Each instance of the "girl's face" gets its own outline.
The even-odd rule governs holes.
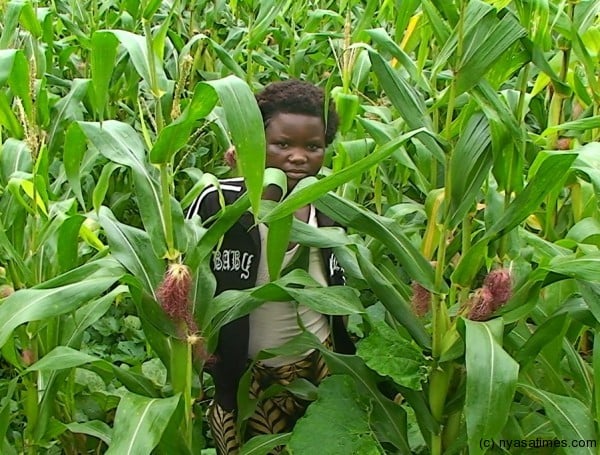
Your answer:
[[[308,176],[313,176],[318,173],[322,165],[326,146],[325,133],[325,127],[320,117],[303,114],[287,113],[282,112],[274,115],[268,122],[265,130],[266,138],[266,166],[281,169],[287,176],[288,191],[292,190],[300,180]]]

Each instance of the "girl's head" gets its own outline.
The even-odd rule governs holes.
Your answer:
[[[278,113],[301,114],[320,118],[325,129],[325,145],[329,145],[333,140],[337,131],[339,120],[333,104],[325,105],[325,94],[322,89],[310,83],[297,80],[287,80],[269,84],[256,97],[266,129],[270,120]]]
[[[263,117],[266,140],[266,166],[280,169],[286,173],[288,191],[294,188],[301,179],[318,174],[322,165],[326,147],[332,142],[337,130],[338,118],[332,104],[326,111],[324,91],[310,83],[292,80],[269,84],[256,98]]]

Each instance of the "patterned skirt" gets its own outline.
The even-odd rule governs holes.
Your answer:
[[[306,379],[316,386],[330,373],[319,351],[315,350],[302,360],[290,364],[277,367],[269,367],[259,363],[255,364],[252,370],[252,376],[249,391],[250,398],[259,400],[253,415],[248,419],[246,433],[247,439],[257,435],[283,433],[291,431],[296,422],[304,413],[309,403],[295,396],[290,392],[284,391],[272,396],[261,399],[261,394],[271,386],[275,384],[286,386],[298,378]],[[209,422],[217,450],[217,455],[235,455],[239,452],[240,439],[237,434],[235,413],[224,410],[214,402],[209,411]],[[276,454],[281,453],[282,447],[278,447],[270,453]],[[330,343],[328,339],[324,344],[330,348]]]

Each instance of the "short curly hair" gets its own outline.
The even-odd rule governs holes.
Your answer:
[[[278,113],[284,113],[301,114],[320,117],[322,119],[326,129],[325,135],[326,145],[329,145],[333,140],[337,131],[339,122],[338,115],[332,102],[329,103],[326,117],[325,114],[325,92],[320,88],[310,83],[298,80],[286,80],[271,83],[264,88],[261,92],[256,95],[256,99],[262,115],[265,127],[270,119]]]

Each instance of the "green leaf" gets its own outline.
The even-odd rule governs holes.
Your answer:
[[[71,319],[64,321],[61,332],[61,344],[69,347],[76,348],[76,343],[86,329],[100,319],[108,310],[118,297],[124,294],[128,294],[128,287],[124,285],[119,285],[109,293],[93,301],[88,303],[77,309],[75,313]]]
[[[109,97],[109,86],[114,69],[117,51],[118,41],[114,35],[100,31],[97,31],[92,35],[91,42],[92,47],[91,52],[91,69],[93,93],[93,98],[96,112],[100,120],[104,120],[104,114]]]
[[[427,80],[419,70],[417,66],[406,52],[399,46],[392,39],[384,28],[375,28],[377,29],[366,30],[365,32],[379,48],[388,52],[399,61],[409,74],[412,79],[417,82],[420,88],[429,93],[432,91]]]
[[[571,256],[567,257],[556,257],[547,265],[543,267],[543,269],[569,277],[585,281],[596,282],[600,282],[600,253],[593,253],[578,257]]]
[[[417,281],[426,288],[432,291],[436,291],[435,284],[434,270],[432,266],[402,231],[401,227],[396,221],[376,215],[349,201],[330,192],[314,204],[327,215],[341,224],[355,229],[376,239],[385,245],[395,257],[413,280]],[[447,292],[447,285],[443,283],[439,292]]]
[[[120,168],[120,165],[113,162],[111,162],[104,166],[94,188],[92,196],[92,201],[94,210],[98,213],[108,191],[111,176],[114,171]]]
[[[542,163],[536,162],[532,167],[537,169],[534,175],[526,186],[507,207],[502,215],[486,232],[483,238],[474,244],[462,258],[452,275],[453,282],[468,287],[481,266],[488,243],[507,233],[522,222],[538,208],[546,196],[551,193],[564,182],[569,170],[577,155],[572,153],[556,153],[548,152],[538,157]]]
[[[126,393],[121,399],[116,412],[112,441],[106,453],[108,455],[147,455],[157,446],[163,433],[176,409],[180,399],[180,395],[162,399],[151,399],[130,393]]]
[[[593,349],[592,370],[593,368],[594,373],[600,371],[600,335],[599,337],[597,329],[594,334],[595,334]],[[600,374],[593,374],[594,384],[594,398],[595,396],[594,406],[593,411],[594,409],[596,415],[600,415],[600,394],[596,392],[600,389]],[[0,432],[0,437],[2,434]]]
[[[150,162],[154,164],[159,164],[170,163],[175,153],[182,147],[188,143],[190,134],[197,125],[198,120],[206,117],[213,109],[217,101],[217,92],[210,86],[204,83],[199,83],[196,87],[191,101],[181,115],[166,127],[161,130],[153,147],[150,153]]]
[[[20,378],[16,377],[10,381],[6,383],[6,391],[4,396],[2,400],[0,400],[0,440],[4,440],[6,436],[7,431],[11,422],[11,405],[12,399],[19,379]]]
[[[79,281],[49,289],[24,289],[16,292],[6,299],[0,307],[0,347],[4,345],[14,329],[25,322],[41,320],[60,315],[75,310],[84,303],[94,298],[107,289],[122,276],[122,268],[114,267],[99,270]],[[55,280],[61,279],[58,276]]]
[[[0,87],[8,83],[15,95],[19,97],[23,105],[26,114],[30,118],[32,111],[32,102],[29,84],[30,79],[29,70],[29,66],[27,58],[22,50],[7,49],[5,50],[0,50]]]
[[[108,243],[114,256],[131,274],[139,279],[143,285],[145,290],[151,295],[155,295],[155,292],[162,278],[165,268],[163,261],[157,257],[147,246],[149,241],[148,234],[144,231],[121,223],[116,220],[110,209],[101,206],[100,210],[99,219],[108,239]]]
[[[386,324],[382,322],[375,325],[371,333],[358,343],[357,353],[369,367],[383,376],[388,376],[393,379],[395,383],[404,387],[415,390],[422,390],[421,382],[426,380],[427,374],[426,361],[421,351]]]
[[[450,191],[451,203],[450,218],[447,222],[447,228],[454,229],[472,207],[484,181],[488,175],[492,164],[490,143],[491,137],[487,120],[484,116],[475,114],[471,117],[452,154],[449,167],[450,179]]]
[[[465,351],[467,375],[465,410],[466,423],[469,440],[469,454],[479,454],[484,452],[480,445],[482,439],[492,440],[499,435],[507,421],[517,384],[519,369],[517,362],[504,351],[497,338],[498,334],[502,333],[503,324],[502,319],[497,319],[484,323],[464,320],[466,328]]]
[[[290,234],[294,217],[295,216],[291,214],[286,217],[273,221],[269,223],[267,239],[267,261],[269,274],[271,281],[277,280],[280,276],[285,254],[288,248]]]
[[[410,307],[402,296],[393,285],[377,267],[370,260],[360,252],[357,256],[359,267],[365,279],[375,294],[396,321],[403,325],[417,343],[424,348],[431,348],[431,340],[421,321],[418,319]]]
[[[347,375],[353,378],[360,393],[366,396],[373,405],[371,417],[372,427],[380,441],[388,441],[398,448],[401,453],[410,453],[407,438],[407,430],[406,413],[402,407],[384,396],[379,390],[371,372],[358,356],[353,356],[337,354],[321,347],[321,353],[325,359],[333,375],[340,374]]]
[[[383,146],[378,148],[364,158],[345,168],[318,181],[310,177],[302,180],[289,196],[288,196],[280,203],[276,205],[274,209],[260,220],[267,223],[283,217],[295,212],[298,209],[314,201],[328,192],[337,188],[345,183],[352,180],[394,153],[401,145],[414,136],[420,133],[423,130],[415,130],[400,136],[393,141]]]
[[[223,107],[228,126],[236,149],[237,162],[241,173],[244,177],[253,213],[258,214],[259,207],[263,189],[263,177],[265,168],[266,148],[263,120],[255,98],[248,85],[242,80],[234,76],[230,76],[222,79],[207,82],[216,92]]]
[[[244,443],[240,451],[240,455],[267,455],[271,452],[273,448],[287,444],[291,435],[290,433],[281,433],[277,434],[269,434],[256,436]]]
[[[18,171],[30,173],[33,168],[33,162],[30,151],[25,142],[12,138],[8,138],[2,145],[0,149],[0,167],[3,184],[6,185],[13,174]]]
[[[60,273],[65,272],[76,267],[79,261],[78,243],[79,231],[82,224],[86,218],[82,215],[77,214],[69,217],[62,222],[58,230],[58,237],[57,241],[59,246],[57,250],[57,257],[60,268]]]
[[[86,434],[97,438],[101,440],[110,446],[112,438],[112,429],[104,422],[96,420],[85,422],[73,422],[66,425],[67,429],[73,433],[77,433]]]
[[[155,97],[160,98],[167,90],[168,82],[161,62],[156,56],[150,57],[149,53],[154,51],[148,48],[145,37],[123,30],[99,30],[94,33],[93,38],[97,35],[113,35],[127,51],[133,65],[137,72],[147,84],[152,91]],[[114,65],[110,67],[112,73]]]
[[[522,369],[526,369],[529,364],[534,362],[541,350],[545,347],[552,341],[556,339],[556,333],[561,334],[566,321],[566,314],[562,314],[555,317],[552,317],[543,322],[519,350],[514,357],[519,363]]]
[[[348,376],[338,375],[324,379],[319,388],[319,398],[309,406],[304,417],[297,422],[288,444],[291,453],[308,454],[336,455],[343,454],[380,454],[379,445],[371,431],[369,423],[369,401],[360,395],[355,384]]]
[[[66,96],[58,101],[54,107],[52,123],[48,132],[49,142],[49,149],[54,152],[57,146],[59,131],[62,131],[63,122],[81,120],[83,117],[83,107],[82,102],[87,93],[91,83],[91,79],[73,79],[70,91]],[[65,146],[65,152],[67,150]]]
[[[140,213],[145,229],[149,235],[152,246],[156,256],[163,257],[166,251],[164,235],[166,231],[164,214],[163,214],[159,187],[154,174],[146,165],[144,147],[138,135],[131,126],[121,122],[109,120],[102,123],[88,122],[79,122],[78,125],[96,149],[107,158],[117,163],[131,168]]]
[[[67,130],[64,144],[63,163],[67,179],[76,197],[84,210],[86,209],[86,205],[81,186],[81,176],[83,172],[81,168],[86,146],[86,136],[76,123],[72,123]]]
[[[392,103],[411,130],[425,128],[426,131],[433,132],[433,125],[431,120],[426,113],[426,109],[424,101],[421,97],[406,81],[401,78],[393,68],[377,53],[371,52],[369,53],[373,69],[385,92]],[[445,162],[444,154],[443,150],[432,136],[428,134],[422,133],[416,137],[429,149],[433,157],[441,163]]]
[[[590,412],[588,407],[575,398],[558,395],[524,383],[519,383],[518,387],[524,393],[532,399],[542,404],[546,414],[550,421],[558,439],[569,441],[596,441],[596,433],[594,427],[594,420]],[[596,450],[590,447],[584,448],[567,447],[563,449],[565,453],[570,455],[595,454]]]
[[[510,49],[513,44],[522,37],[526,35],[525,29],[516,21],[512,15],[507,14],[489,30],[483,38],[477,34],[475,34],[477,41],[468,44],[457,72],[456,85],[456,91],[457,95],[462,93],[468,90],[478,83],[503,54]]]
[[[542,132],[541,136],[545,137],[555,133],[559,131],[584,131],[596,128],[600,128],[600,116],[594,116],[575,120],[567,122],[547,128]]]
[[[35,363],[28,368],[28,371],[51,371],[56,370],[67,369],[102,360],[99,358],[74,349],[64,346],[58,346]]]

